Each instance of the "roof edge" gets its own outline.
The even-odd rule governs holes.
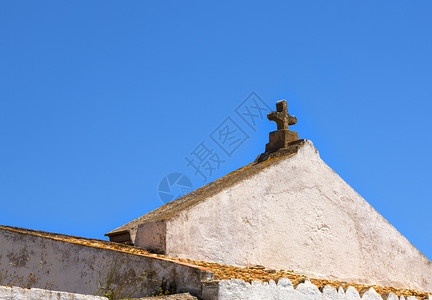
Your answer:
[[[286,158],[297,153],[304,145],[308,144],[314,147],[310,140],[302,139],[290,143],[287,147],[272,153],[262,153],[251,163],[229,173],[191,192],[141,216],[105,234],[107,236],[115,235],[116,233],[137,228],[138,225],[146,222],[166,220],[176,215],[187,208],[195,205],[207,198],[217,194],[224,189],[233,186],[249,177],[259,173],[264,169],[278,162],[282,159]]]

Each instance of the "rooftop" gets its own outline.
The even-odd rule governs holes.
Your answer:
[[[195,205],[208,198],[224,190],[249,177],[258,173],[264,169],[279,162],[283,158],[290,156],[296,153],[307,140],[302,139],[295,142],[291,143],[289,147],[270,154],[264,153],[258,156],[255,161],[224,176],[175,200],[168,203],[144,215],[121,226],[105,234],[107,236],[137,228],[139,224],[149,222],[166,220],[176,215],[190,207]]]

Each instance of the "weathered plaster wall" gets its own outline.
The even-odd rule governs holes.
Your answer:
[[[140,229],[139,231],[135,232],[135,245],[141,245],[140,247],[144,248],[152,252],[157,253],[166,253],[166,221],[157,221],[153,222],[149,222],[139,225]]]
[[[411,288],[426,291],[432,291],[432,263],[331,169],[320,158],[318,153],[311,142],[307,141],[297,153],[266,168],[260,172],[180,213],[167,221],[165,246],[167,255],[239,265],[261,264],[269,268],[291,269],[307,275],[358,283],[388,285],[403,288]]]
[[[212,278],[213,273],[200,268],[159,258],[131,254],[113,250],[93,247],[56,240],[38,236],[0,229],[0,284],[27,287],[45,288],[53,290],[85,294],[96,294],[104,286],[108,292],[112,291],[123,294],[127,291],[136,291],[135,296],[144,296],[151,295],[160,287],[179,292],[187,292],[199,296],[201,292],[201,279]],[[111,281],[111,287],[107,286]]]
[[[0,286],[0,300],[39,300],[43,299],[50,300],[107,300],[108,298],[104,297],[88,295],[71,293],[55,291],[33,288],[30,289],[18,287],[12,287]]]
[[[204,290],[203,299],[208,300],[301,300],[390,300],[416,300],[417,298],[413,296],[404,297],[404,296],[399,297],[392,293],[388,293],[380,295],[372,288],[359,292],[353,287],[349,287],[345,290],[341,287],[337,289],[330,286],[326,286],[320,290],[317,286],[313,285],[308,279],[294,287],[288,278],[282,278],[276,283],[272,280],[269,282],[253,282],[249,283],[239,279],[223,280],[213,285],[210,285]],[[432,300],[432,296],[428,296],[425,300]]]

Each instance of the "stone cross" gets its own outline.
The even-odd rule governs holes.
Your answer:
[[[287,104],[286,100],[281,100],[277,102],[276,103],[276,111],[271,112],[267,114],[267,118],[272,121],[275,121],[277,124],[277,129],[279,130],[288,129],[288,125],[293,125],[297,123],[297,118],[294,116],[289,115],[287,109]]]
[[[285,99],[280,101],[276,102],[276,111],[271,112],[267,114],[268,119],[277,123],[277,131],[269,132],[269,142],[266,146],[265,153],[270,153],[278,151],[280,149],[288,149],[292,142],[299,140],[298,133],[294,131],[289,130],[288,127],[289,125],[293,125],[297,123],[297,118],[288,114],[287,107],[287,103]]]

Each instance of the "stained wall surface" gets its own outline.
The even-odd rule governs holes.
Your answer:
[[[62,241],[0,228],[0,285],[11,285],[23,287],[30,287],[92,295],[102,295],[106,293],[115,293],[118,297],[129,295],[132,291],[135,297],[153,295],[159,288],[173,292],[187,292],[199,296],[201,292],[201,280],[212,278],[213,273],[200,268],[164,259],[141,255],[137,255],[113,250],[94,247]]]

